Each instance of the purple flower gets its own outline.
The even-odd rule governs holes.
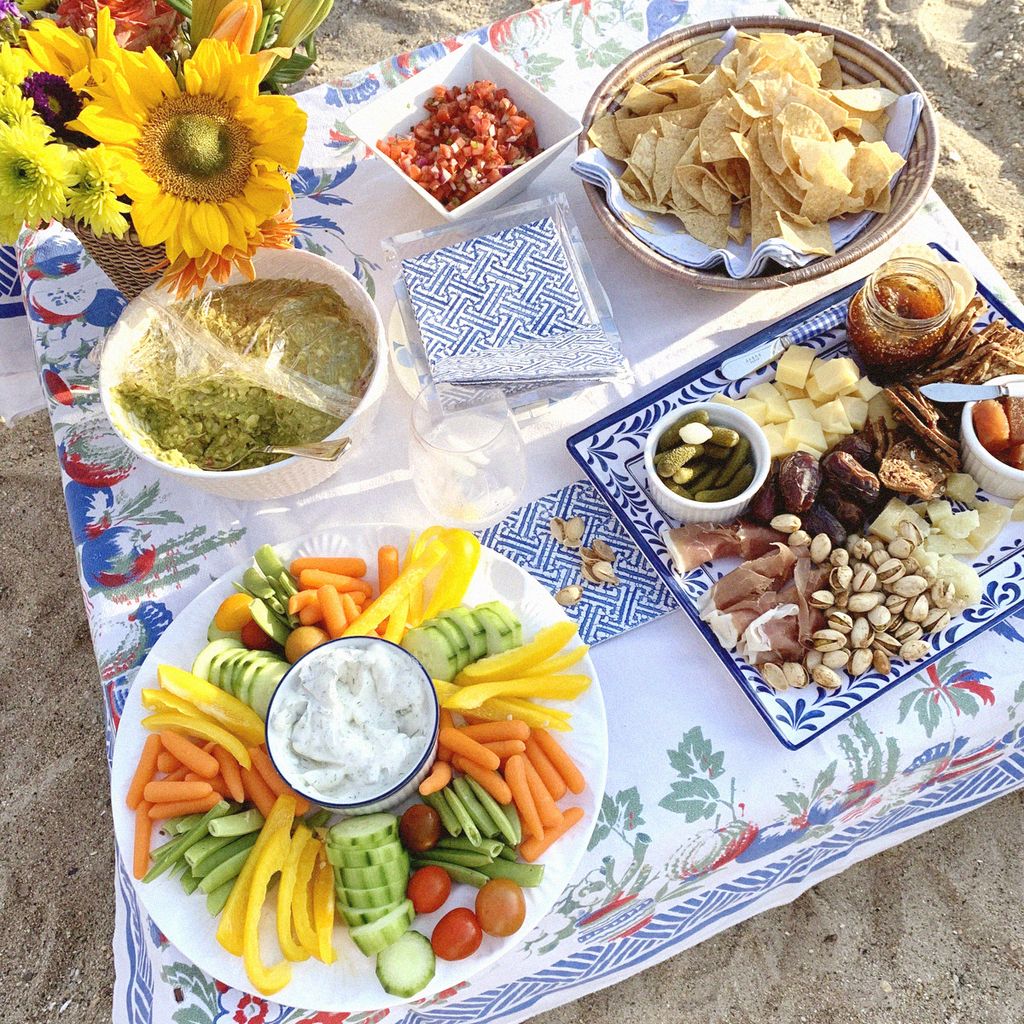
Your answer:
[[[32,21],[24,14],[13,0],[0,0],[0,19],[5,21],[9,18],[12,22],[16,22],[21,28],[28,28]]]
[[[66,79],[59,75],[40,71],[28,75],[23,81],[21,87],[24,96],[32,101],[38,116],[56,133],[60,133],[68,122],[77,117],[83,106],[83,101],[76,91],[72,89]],[[0,0],[1,5],[9,0]]]

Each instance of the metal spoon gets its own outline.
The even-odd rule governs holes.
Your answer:
[[[229,464],[220,466],[206,465],[201,468],[213,471],[223,471],[230,470],[252,454],[289,455],[321,461],[333,462],[337,460],[348,450],[352,443],[350,436],[338,439],[291,446],[277,445],[250,448]]]

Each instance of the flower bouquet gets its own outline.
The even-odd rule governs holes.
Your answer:
[[[292,237],[290,174],[297,170],[307,118],[292,98],[275,93],[298,79],[314,60],[313,34],[334,0],[290,0],[265,10],[259,0],[65,0],[53,16],[28,17],[9,0],[0,0],[0,242],[13,243],[22,229],[60,220],[77,233],[87,250],[129,298],[157,279],[181,295],[211,279],[223,283],[235,268],[252,279],[252,257],[260,247],[288,248]]]

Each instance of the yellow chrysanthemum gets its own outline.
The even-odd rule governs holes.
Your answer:
[[[116,176],[115,160],[104,147],[100,146],[92,149],[76,151],[73,156],[74,183],[68,195],[67,210],[70,217],[82,222],[97,235],[112,234],[119,238],[123,236],[129,227],[126,215],[131,208],[119,199],[117,191],[112,183]]]
[[[9,85],[19,86],[26,76],[36,71],[41,70],[26,49],[18,47],[12,47],[9,43],[5,42],[0,45],[0,82]]]
[[[24,45],[39,69],[65,77],[73,89],[81,90],[92,78],[91,66],[97,58],[119,65],[121,52],[114,37],[114,24],[108,8],[102,6],[97,13],[95,48],[88,37],[69,28],[58,27],[54,21],[46,18],[35,19],[22,35]]]
[[[33,102],[25,96],[17,86],[11,85],[0,79],[0,124],[9,126],[17,124],[25,124],[35,118],[35,108]]]
[[[228,249],[243,251],[257,227],[280,212],[291,199],[286,173],[297,169],[307,117],[290,97],[260,95],[258,90],[262,64],[255,55],[241,54],[232,44],[205,38],[183,68],[184,90],[155,51],[121,52],[119,68],[108,62],[89,90],[93,98],[72,126],[106,145],[118,159],[121,175],[114,187],[132,200],[132,220],[143,245],[164,245],[170,263]]]
[[[65,146],[52,142],[51,132],[39,123],[34,122],[0,127],[0,207],[6,216],[19,219],[33,225],[63,216],[66,207],[67,191],[73,177],[69,152]]]

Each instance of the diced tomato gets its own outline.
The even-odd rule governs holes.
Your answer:
[[[437,86],[425,105],[429,115],[411,129],[411,137],[391,137],[378,143],[381,152],[448,209],[452,210],[499,180],[511,170],[537,154],[539,149],[533,119],[518,110],[505,89],[500,89],[492,81],[474,81],[464,88]]]

